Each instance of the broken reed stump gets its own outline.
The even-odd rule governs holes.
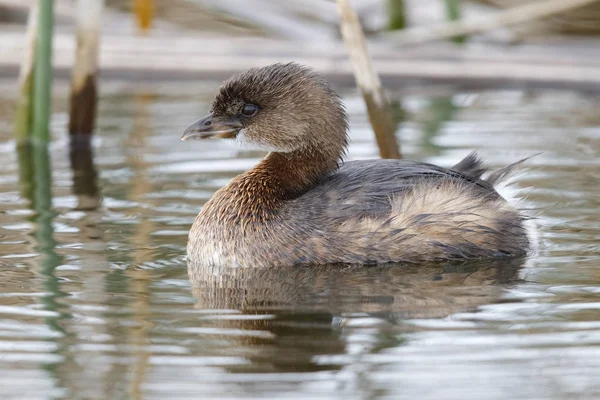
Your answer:
[[[97,208],[101,201],[97,181],[97,175],[93,160],[93,150],[91,144],[91,140],[96,117],[97,103],[97,82],[98,60],[102,16],[104,5],[104,0],[78,0],[76,15],[77,27],[76,31],[77,45],[74,65],[72,70],[69,126],[70,144],[69,155],[71,167],[73,174],[73,192],[77,198],[77,210],[92,210]]]
[[[365,101],[370,122],[373,128],[381,158],[401,158],[400,152],[395,133],[395,124],[389,103],[378,76],[373,67],[368,51],[364,35],[358,16],[347,0],[338,0],[338,7],[341,19],[340,24],[341,33],[349,52],[355,78]]]
[[[77,28],[76,32],[77,42],[75,61],[72,72],[70,106],[69,135],[91,135],[93,131],[96,113],[97,92],[96,85],[96,80],[101,23],[101,18],[105,0],[78,0],[77,7]]]

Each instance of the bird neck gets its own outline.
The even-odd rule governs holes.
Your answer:
[[[255,180],[257,184],[269,183],[277,192],[282,200],[293,199],[305,193],[333,172],[338,169],[343,155],[343,148],[338,149],[324,148],[312,146],[285,153],[272,152],[249,173]]]
[[[306,148],[288,153],[271,152],[254,168],[235,178],[205,205],[201,214],[215,212],[219,213],[218,219],[223,222],[228,220],[239,224],[256,223],[277,218],[282,206],[285,201],[295,199],[308,191],[337,169],[344,149],[332,158],[330,153],[321,150]]]

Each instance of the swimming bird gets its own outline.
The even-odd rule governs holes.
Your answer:
[[[201,210],[191,227],[187,247],[188,259],[196,264],[210,266],[261,267],[335,264],[368,264],[407,263],[523,256],[530,247],[523,221],[527,218],[493,188],[509,175],[522,161],[491,172],[474,152],[449,169],[422,162],[399,160],[377,160],[343,161],[348,143],[348,120],[341,99],[329,83],[311,69],[296,63],[280,63],[252,69],[232,77],[221,86],[211,104],[210,113],[187,128],[181,140],[217,138],[235,140],[242,145],[262,149],[269,152],[261,162],[217,191]]]

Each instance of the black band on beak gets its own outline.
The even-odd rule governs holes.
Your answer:
[[[208,115],[196,121],[185,130],[181,138],[182,141],[193,139],[222,138],[235,138],[237,134],[243,127],[237,118],[227,117],[215,117],[211,114]]]

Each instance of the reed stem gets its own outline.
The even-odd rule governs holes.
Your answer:
[[[388,29],[391,30],[403,30],[406,26],[406,16],[405,11],[404,0],[388,0],[388,9],[389,22]]]
[[[33,97],[33,114],[32,139],[37,142],[46,143],[49,141],[49,124],[51,108],[52,64],[52,49],[53,15],[53,6],[54,0],[39,0],[38,28],[35,49],[35,59]]]
[[[94,127],[96,112],[97,92],[96,83],[97,65],[102,12],[104,5],[104,0],[78,0],[77,7],[77,48],[75,58],[75,62],[72,73],[70,106],[69,135],[91,135]]]
[[[399,147],[395,134],[396,126],[389,103],[378,76],[373,67],[362,28],[359,21],[358,16],[347,0],[338,0],[338,7],[341,18],[340,26],[343,39],[349,51],[355,79],[360,89],[367,107],[368,116],[374,131],[381,158],[401,158]]]
[[[15,125],[15,138],[18,144],[26,141],[31,132],[31,128],[33,115],[32,103],[33,87],[33,77],[35,53],[36,39],[38,27],[38,4],[34,2],[30,7],[27,25],[25,49],[25,54],[20,67],[19,78],[19,98],[17,103]]]

